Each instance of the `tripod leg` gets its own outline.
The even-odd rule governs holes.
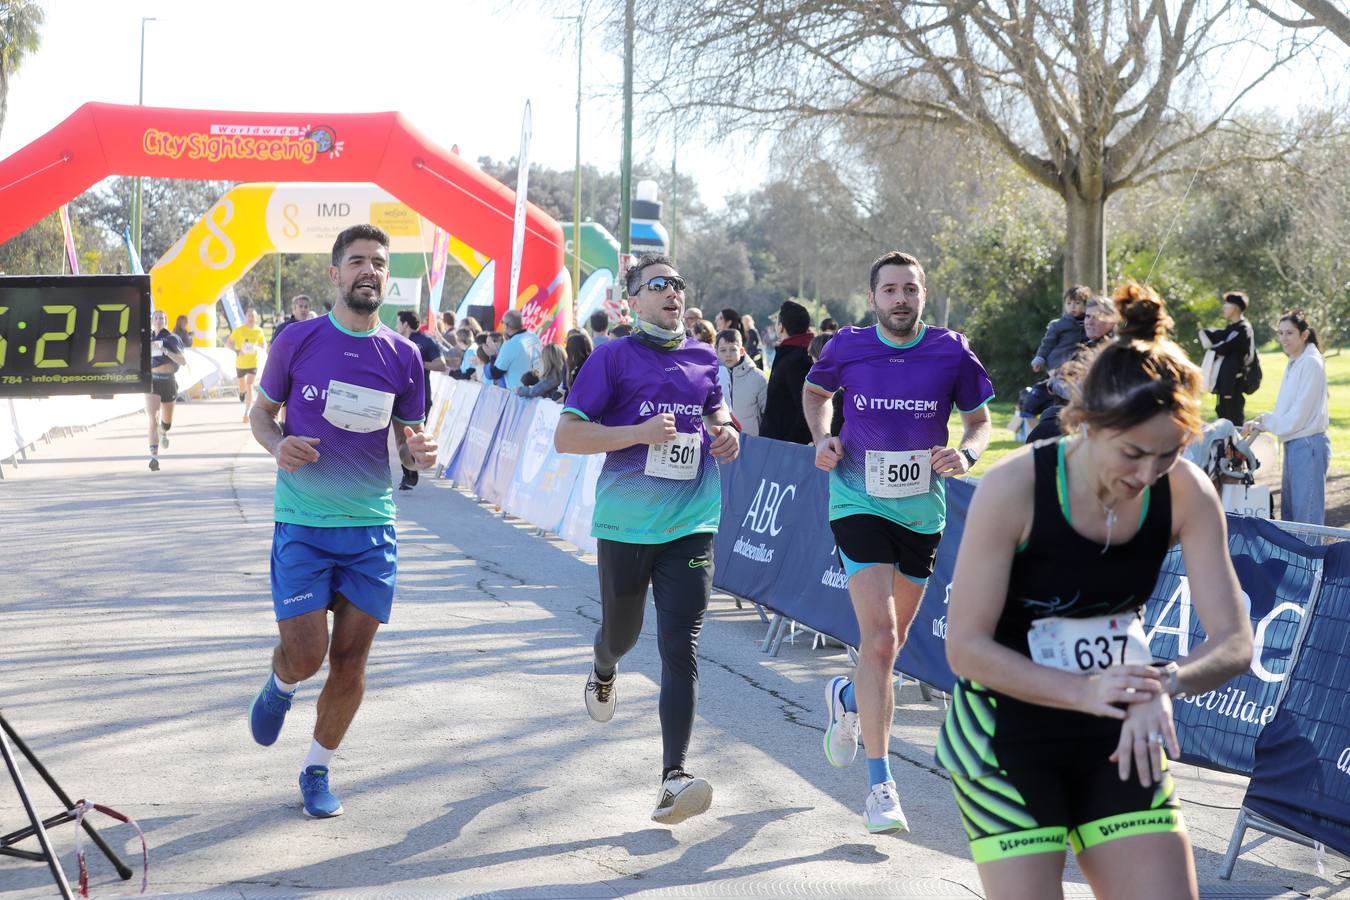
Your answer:
[[[36,812],[28,795],[5,734],[10,729],[6,728],[0,734],[0,749],[22,802],[32,824],[59,892],[65,900],[74,900],[70,886],[60,865],[58,857]]]
[[[0,716],[0,730],[7,734],[34,769],[68,810],[75,808],[74,803],[36,757],[32,750],[25,744],[1,713]],[[129,880],[133,875],[133,871],[120,858],[96,831],[86,817],[81,824],[87,834],[114,867],[122,880]]]

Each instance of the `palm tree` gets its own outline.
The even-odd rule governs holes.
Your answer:
[[[45,23],[45,12],[36,0],[0,0],[0,131],[2,133],[7,113],[9,82],[11,76],[21,65],[25,57],[36,52],[41,44],[40,27]]]

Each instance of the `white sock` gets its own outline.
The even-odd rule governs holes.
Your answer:
[[[273,676],[275,685],[279,691],[288,694],[293,694],[299,684],[286,683],[274,672]]]
[[[302,772],[312,766],[328,767],[332,756],[335,751],[324,747],[315,739],[312,741],[310,750],[302,766]]]

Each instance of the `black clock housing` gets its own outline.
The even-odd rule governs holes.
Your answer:
[[[146,275],[76,275],[68,276],[0,276],[0,397],[33,397],[74,394],[145,393],[150,390],[151,310],[150,276]]]

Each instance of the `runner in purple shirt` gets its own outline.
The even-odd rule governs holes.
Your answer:
[[[606,453],[596,492],[592,533],[597,538],[602,620],[594,641],[594,661],[585,686],[585,703],[592,720],[606,723],[615,714],[617,663],[637,643],[650,584],[655,602],[662,671],[659,710],[663,742],[663,770],[653,821],[672,825],[708,810],[713,796],[710,784],[684,770],[697,702],[697,641],[710,595],[712,578],[712,543],[720,520],[720,462],[731,462],[739,454],[739,436],[717,381],[717,358],[710,346],[685,337],[681,323],[685,284],[668,257],[646,253],[627,271],[627,291],[635,298],[639,317],[634,335],[610,340],[596,349],[579,370],[555,433],[555,446],[560,453]]]
[[[889,735],[894,716],[893,668],[933,567],[945,519],[945,478],[967,473],[989,442],[990,420],[986,405],[994,393],[989,377],[961,334],[922,322],[926,291],[924,271],[915,257],[893,250],[872,263],[868,299],[878,324],[866,329],[844,328],[829,342],[805,381],[803,409],[815,443],[817,467],[830,472],[830,520],[861,634],[855,679],[838,675],[825,690],[828,715],[824,746],[829,763],[842,768],[854,760],[860,730],[867,754],[871,788],[864,805],[864,823],[871,833],[890,833],[909,830],[888,763]],[[830,436],[831,396],[842,388],[846,421],[838,438]],[[947,423],[954,406],[960,413],[965,431],[957,448],[950,448]]]
[[[363,697],[366,659],[377,628],[389,618],[395,583],[397,552],[388,448],[389,431],[392,424],[400,461],[408,468],[427,468],[435,463],[436,441],[421,431],[425,411],[422,363],[416,346],[380,323],[378,315],[388,275],[388,235],[372,225],[356,225],[340,233],[333,247],[330,279],[338,290],[338,301],[328,316],[295,323],[281,333],[271,351],[249,419],[254,437],[276,458],[278,467],[271,563],[272,592],[280,639],[272,654],[272,671],[249,711],[253,739],[265,746],[275,743],[299,682],[317,673],[327,655],[330,669],[321,694],[311,747],[299,777],[305,813],[318,819],[342,814],[342,804],[329,788],[329,764]],[[284,403],[288,413],[284,427],[276,420]],[[334,614],[330,641],[328,611]]]

